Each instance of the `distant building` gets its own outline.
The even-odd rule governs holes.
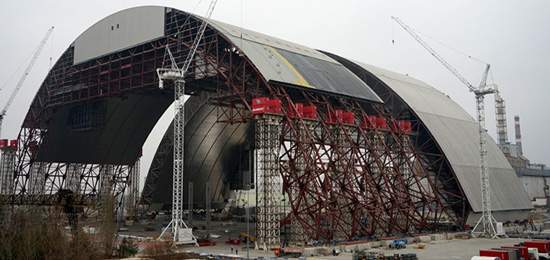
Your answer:
[[[514,117],[515,139],[515,143],[511,143],[507,141],[507,137],[502,137],[502,131],[498,132],[499,136],[498,140],[500,141],[505,140],[505,142],[497,144],[498,145],[516,172],[534,206],[547,206],[547,199],[550,195],[549,191],[550,177],[550,168],[543,164],[537,163],[531,163],[529,159],[523,154],[520,120],[519,115]],[[497,120],[497,125],[500,123]],[[499,116],[497,112],[497,117]]]

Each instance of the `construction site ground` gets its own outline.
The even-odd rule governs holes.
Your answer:
[[[451,259],[456,260],[469,259],[473,256],[478,255],[480,249],[485,249],[515,244],[526,240],[517,238],[486,239],[480,238],[463,239],[455,238],[449,240],[445,238],[451,236],[438,235],[424,236],[421,242],[408,244],[406,248],[402,249],[390,249],[387,245],[388,241],[382,242],[378,246],[377,242],[371,242],[367,245],[363,244],[330,247],[325,247],[325,252],[332,252],[333,247],[341,251],[337,256],[326,256],[321,255],[307,256],[307,259],[352,259],[352,251],[358,249],[364,249],[370,252],[379,252],[388,256],[396,254],[415,253],[419,259],[432,260]],[[214,246],[194,247],[196,246],[185,246],[179,249],[184,251],[216,256],[221,255],[245,258],[247,257],[246,243],[242,242],[238,245],[227,244],[228,239],[238,239],[241,232],[246,232],[246,223],[241,222],[221,221],[212,221],[208,224],[204,221],[194,221],[194,225],[195,229],[194,234],[199,238],[207,238],[216,243]],[[120,233],[123,234],[154,238],[158,237],[165,223],[163,216],[159,216],[159,218],[153,222],[136,224],[128,227],[128,230]],[[255,250],[252,242],[249,254],[251,258],[255,258],[262,257],[267,259],[275,257],[274,251]],[[254,224],[250,223],[250,234],[254,234]],[[316,251],[311,249],[305,249],[309,252]]]
[[[500,239],[488,239],[474,238],[472,239],[464,239],[444,240],[432,241],[428,243],[422,243],[426,246],[422,249],[415,248],[415,244],[410,244],[404,249],[398,249],[380,248],[367,250],[374,252],[380,252],[388,256],[396,254],[414,253],[422,260],[440,260],[444,259],[453,260],[469,260],[472,256],[479,255],[479,250],[483,249],[499,247],[505,245],[510,245],[525,240],[523,239],[508,238]],[[192,247],[183,249],[194,252],[217,255],[231,255],[231,248],[237,247],[228,245],[219,242],[216,246],[194,248]],[[306,258],[308,259],[352,259],[352,252],[343,252],[336,256],[312,256]],[[268,258],[274,257],[273,252],[268,252],[260,250],[250,250],[250,257],[253,258],[261,257]],[[239,252],[239,256],[246,257],[246,249],[238,246]]]

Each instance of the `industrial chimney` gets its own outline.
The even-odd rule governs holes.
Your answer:
[[[521,137],[520,120],[519,116],[516,115],[514,118],[515,124],[515,141],[517,148],[518,155],[523,155]]]

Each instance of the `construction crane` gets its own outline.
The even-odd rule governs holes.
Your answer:
[[[397,17],[390,17],[398,24],[447,69],[465,85],[466,85],[470,92],[474,93],[476,101],[478,128],[479,136],[480,170],[481,196],[482,212],[482,216],[473,228],[472,233],[482,236],[491,237],[495,237],[498,235],[496,231],[496,221],[492,215],[491,209],[490,192],[489,173],[487,167],[487,160],[485,118],[485,112],[484,99],[486,95],[495,93],[495,88],[491,85],[487,85],[487,79],[490,68],[489,64],[486,65],[480,84],[476,87],[472,84],[444,59],[432,48],[411,28]]]
[[[46,43],[55,28],[53,26],[48,29],[46,34],[35,51],[29,63],[25,69],[23,74],[17,83],[10,95],[7,102],[4,106],[0,112],[0,139],[1,137],[3,123],[3,120],[5,117],[16,96],[22,87],[26,79],[39,56],[43,49]]]
[[[164,233],[171,228],[174,243],[193,243],[198,246],[197,241],[190,229],[183,220],[183,205],[184,183],[184,130],[185,126],[184,109],[184,97],[185,83],[184,78],[193,60],[198,47],[203,37],[211,16],[217,3],[217,0],[212,0],[209,5],[205,18],[203,19],[188,53],[181,68],[179,68],[167,44],[166,51],[169,57],[171,65],[170,68],[161,68],[157,69],[157,73],[159,80],[159,88],[164,89],[164,81],[169,81],[174,83],[174,102],[175,112],[174,125],[173,180],[172,215],[171,221],[162,232],[158,239],[163,237]]]

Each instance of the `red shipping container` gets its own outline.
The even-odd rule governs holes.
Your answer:
[[[410,134],[412,131],[412,123],[410,121],[404,120],[400,120],[398,124],[399,124],[399,128],[402,132],[406,134]]]
[[[295,110],[289,103],[288,110],[289,117],[294,118],[303,118],[304,116],[304,105],[301,103],[295,103],[295,106],[294,104]]]
[[[0,139],[0,148],[4,148],[8,146],[8,140],[6,139]]]
[[[260,115],[266,113],[280,114],[282,111],[282,104],[281,100],[277,99],[270,99],[266,97],[259,97],[261,98],[256,98],[252,99],[252,114],[255,115]]]
[[[327,119],[324,121],[328,124],[336,124],[337,122],[337,114],[339,110],[337,110],[333,112],[329,112],[327,116]]]
[[[353,112],[345,111],[341,114],[341,122],[345,124],[355,124],[355,114]]]
[[[252,109],[252,113],[253,115],[257,115],[261,114],[266,113],[267,108],[267,104],[269,100],[269,98],[265,97],[259,97],[261,98],[256,98],[252,99],[252,103],[251,105]]]
[[[282,103],[280,99],[270,99],[268,102],[268,113],[278,114],[282,113]]]
[[[333,112],[334,113],[329,113],[329,118],[325,121],[329,124],[334,124],[338,123],[347,124],[354,124],[355,122],[355,116],[353,112],[341,110],[342,109],[338,109]]]
[[[9,144],[9,147],[13,148],[17,148],[18,144],[18,140],[11,140]]]
[[[549,253],[550,251],[550,241],[542,240],[533,240],[531,241],[526,241],[524,242],[524,246],[530,248],[537,248],[539,253]]]
[[[376,116],[368,115],[370,116],[364,116],[362,120],[361,127],[364,128],[368,128],[372,129],[376,127]]]
[[[499,250],[487,249],[482,249],[484,250],[480,250],[479,256],[495,257],[499,257],[502,260],[509,260],[509,255],[508,251]]]
[[[344,110],[338,110],[340,109],[336,110],[335,111],[335,115],[337,122],[342,123],[343,121],[343,114],[345,113]]]
[[[527,260],[529,257],[528,248],[523,246],[502,246],[502,248],[508,249],[508,248],[512,249],[516,249],[519,250],[520,254],[520,256]]]
[[[388,125],[386,119],[382,117],[377,117],[376,120],[376,127],[380,129],[388,129]]]
[[[310,105],[308,106],[304,106],[303,109],[303,114],[304,118],[311,119],[317,119],[318,115],[317,114],[317,107],[314,105]]]

